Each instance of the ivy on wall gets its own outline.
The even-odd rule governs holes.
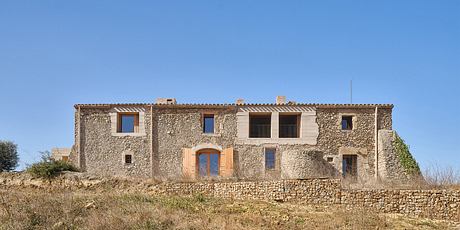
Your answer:
[[[396,133],[395,134],[395,138],[393,144],[395,150],[400,162],[402,166],[408,174],[413,175],[421,175],[421,172],[418,164],[415,159],[410,152],[409,147],[401,137]]]

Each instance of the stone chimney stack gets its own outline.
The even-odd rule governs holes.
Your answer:
[[[245,103],[244,100],[245,99],[240,99],[242,98],[236,100],[236,105],[243,105]]]
[[[177,102],[175,98],[157,98],[156,100],[156,104],[169,104],[167,105],[173,104],[177,104]]]
[[[286,104],[286,96],[277,96],[276,99],[276,104],[280,105],[281,104]]]

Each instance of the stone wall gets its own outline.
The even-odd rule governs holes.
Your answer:
[[[331,157],[334,159],[333,164],[341,174],[342,155],[340,148],[348,150],[346,154],[354,154],[358,155],[359,166],[358,169],[358,175],[359,179],[365,181],[373,177],[375,172],[374,168],[375,153],[374,149],[375,145],[375,109],[343,109],[319,108],[317,111],[317,119],[320,131],[317,148],[323,152],[326,157]],[[392,109],[378,109],[378,128],[392,130],[392,120],[391,115]],[[350,115],[354,116],[353,121],[353,130],[341,130],[341,115]]]
[[[323,159],[323,153],[319,151],[315,150],[309,151],[308,149],[303,151],[285,151],[283,157],[281,161],[281,178],[286,179],[295,179],[318,178],[331,178],[338,174],[335,172],[338,171],[334,167]]]
[[[341,204],[348,208],[359,207],[364,207],[373,209],[380,212],[389,213],[397,213],[415,217],[423,217],[437,219],[460,221],[460,190],[376,190],[341,190]]]
[[[314,129],[316,141],[309,141],[313,144],[297,142],[296,138],[288,138],[280,142],[281,138],[266,141],[242,143],[237,137],[237,106],[226,105],[200,106],[185,106],[175,105],[159,106],[139,105],[135,106],[121,105],[111,105],[98,108],[83,108],[75,113],[75,144],[72,149],[71,160],[84,171],[100,175],[114,175],[148,177],[164,180],[183,180],[183,149],[193,149],[199,146],[216,146],[220,149],[233,148],[233,172],[231,177],[242,179],[302,179],[314,177],[336,176],[342,174],[342,154],[358,154],[358,178],[365,180],[374,176],[375,110],[367,108],[329,108],[306,106],[295,106],[303,110],[308,110],[315,119],[309,121]],[[127,135],[114,133],[115,125],[114,111],[127,111],[131,109],[142,110],[141,123],[145,129],[141,135]],[[202,116],[206,113],[215,114],[215,134],[205,134],[202,130]],[[276,166],[274,170],[265,170],[264,148],[276,148]],[[379,109],[379,129],[391,129],[391,108]],[[346,132],[340,128],[341,115],[354,115],[354,129]],[[123,164],[123,154],[133,154],[133,164]],[[331,168],[331,173],[316,172],[320,164],[320,169]],[[314,158],[305,152],[317,152]],[[277,113],[290,106],[277,108]],[[333,162],[326,162],[326,158],[331,158]],[[308,129],[301,132],[309,133]]]
[[[125,176],[150,177],[152,172],[150,146],[150,132],[146,132],[145,136],[112,136],[112,126],[110,114],[110,109],[83,109],[80,116],[81,121],[80,128],[81,136],[80,159],[84,164],[86,171],[95,175],[110,176],[118,175]],[[151,126],[149,113],[145,113],[144,120],[144,125],[149,131]],[[123,158],[125,154],[132,154],[133,161],[132,164],[124,164]]]
[[[247,179],[251,180],[260,179],[300,179],[299,176],[309,174],[309,177],[304,177],[301,179],[311,178],[315,175],[308,172],[312,171],[308,167],[324,161],[322,158],[322,153],[320,158],[314,158],[320,160],[317,162],[310,158],[302,158],[302,153],[312,151],[318,151],[314,146],[304,145],[291,145],[269,144],[251,145],[245,144],[247,145],[235,145],[235,153],[237,156],[237,163],[238,167],[237,175],[239,179]],[[265,160],[264,156],[265,152],[265,148],[272,148],[276,149],[275,164],[275,170],[265,170]],[[293,163],[296,159],[300,159],[304,162],[311,162],[307,164],[291,164],[287,162]],[[300,172],[306,170],[307,172]]]
[[[160,179],[168,179],[173,180],[182,179],[182,160],[183,148],[192,148],[202,145],[212,145],[217,146],[223,149],[233,147],[236,135],[236,113],[233,107],[227,108],[200,109],[155,109],[153,117],[155,126],[153,130],[154,144],[154,177]],[[215,117],[215,132],[211,134],[202,133],[202,113],[213,113]]]
[[[51,181],[33,178],[26,174],[14,173],[0,173],[0,187],[6,188],[11,187],[20,189],[29,188],[35,188],[45,190],[59,190],[66,189],[70,190],[89,189],[93,191],[110,190],[116,190],[122,192],[140,192],[155,195],[174,195],[187,196],[201,194],[218,198],[235,199],[251,199],[273,201],[292,202],[305,204],[326,205],[342,205],[347,208],[359,208],[363,207],[386,213],[397,213],[415,217],[423,217],[456,221],[460,221],[460,190],[394,190],[384,189],[376,190],[342,189],[340,180],[336,179],[281,180],[267,181],[205,182],[166,182],[160,183],[147,180],[112,178],[99,178],[78,173],[66,174]]]
[[[207,182],[185,183],[162,183],[155,186],[151,187],[150,193],[154,194],[169,195],[185,195],[202,194],[218,198],[268,200],[277,201],[289,201],[302,203],[323,204],[332,204],[340,202],[340,182],[337,180],[329,180],[313,179],[311,180],[290,180],[268,181],[223,182]]]
[[[405,182],[412,177],[404,168],[401,164],[398,156],[395,149],[394,144],[395,139],[396,135],[395,131],[391,130],[379,130],[378,144],[379,156],[379,174],[380,178],[384,181],[399,182]]]

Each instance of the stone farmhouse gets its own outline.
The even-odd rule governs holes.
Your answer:
[[[377,179],[396,180],[406,176],[395,154],[391,143],[394,136],[392,129],[392,104],[312,104],[287,102],[285,96],[278,96],[273,104],[250,104],[239,98],[235,104],[178,104],[174,98],[160,98],[154,103],[110,104],[75,104],[75,142],[70,154],[70,161],[82,170],[92,174],[100,175],[141,177],[162,180],[197,180],[218,179],[257,180],[344,177],[365,181]]]

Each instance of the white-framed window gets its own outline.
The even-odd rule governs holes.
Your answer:
[[[138,133],[139,131],[139,113],[118,113],[117,116],[117,132],[120,133]]]
[[[111,127],[111,135],[120,137],[127,136],[134,136],[138,137],[147,135],[146,131],[145,122],[145,108],[141,107],[116,107],[111,109],[109,113],[110,117]]]

